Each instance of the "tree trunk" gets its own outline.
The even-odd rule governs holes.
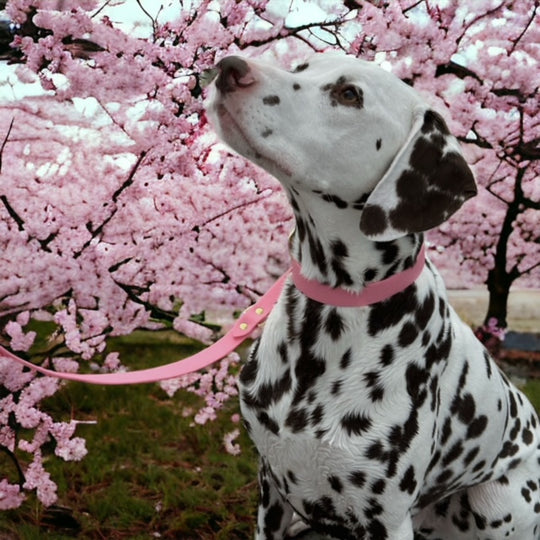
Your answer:
[[[507,325],[507,318],[508,300],[512,281],[503,266],[502,270],[496,266],[488,272],[487,285],[489,293],[489,301],[487,310],[484,321],[484,325],[491,319],[496,319],[498,327],[505,328]]]
[[[520,274],[516,263],[508,272],[507,267],[507,256],[508,242],[513,229],[513,225],[520,212],[520,206],[524,200],[524,196],[521,185],[525,169],[519,169],[516,176],[514,191],[514,200],[508,204],[507,211],[504,218],[496,248],[494,260],[494,266],[488,273],[488,277],[486,282],[489,293],[489,300],[488,309],[484,321],[485,326],[490,319],[496,319],[498,328],[506,328],[507,324],[507,319],[508,299],[511,286],[514,281]]]

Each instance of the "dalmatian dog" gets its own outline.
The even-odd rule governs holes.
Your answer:
[[[390,297],[362,307],[342,307],[308,298],[290,278],[240,374],[241,411],[248,431],[260,454],[260,495],[256,539],[289,538],[297,515],[314,533],[334,539],[407,540],[433,539],[454,540],[540,540],[540,428],[536,412],[521,392],[510,383],[448,303],[442,278],[428,259],[416,280]],[[286,190],[297,222],[289,247],[303,277],[340,291],[359,292],[369,285],[405,271],[414,265],[423,245],[423,232],[442,223],[476,193],[474,178],[442,117],[427,106],[412,88],[376,65],[351,57],[319,53],[291,72],[263,62],[231,56],[222,60],[208,98],[208,114],[220,137],[234,150],[275,176]]]

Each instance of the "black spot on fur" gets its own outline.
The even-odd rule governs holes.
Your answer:
[[[307,238],[308,239],[309,251],[312,261],[323,275],[327,275],[327,262],[325,252],[320,239],[314,236],[310,228],[306,228]]]
[[[360,226],[363,233],[369,236],[372,236],[380,234],[387,228],[388,224],[386,213],[379,205],[368,205],[363,208]]]
[[[264,529],[264,533],[267,538],[273,538],[273,533],[279,530],[281,526],[281,521],[284,515],[284,511],[282,506],[278,501],[269,508],[265,515]]]
[[[449,355],[451,348],[452,342],[452,338],[450,332],[446,337],[440,344],[434,343],[430,345],[427,349],[424,354],[426,362],[426,368],[429,369],[436,363],[440,362],[447,359]]]
[[[367,528],[371,538],[379,540],[387,540],[388,536],[386,528],[383,523],[378,520],[372,520]]]
[[[533,441],[533,436],[532,432],[528,429],[524,429],[522,433],[522,438],[523,442],[527,445],[530,445]]]
[[[473,397],[470,393],[466,393],[461,398],[460,396],[455,405],[452,405],[452,412],[457,412],[459,420],[465,424],[469,424],[473,421],[475,414],[476,409],[475,402]]]
[[[507,395],[509,396],[510,404],[510,415],[513,419],[514,418],[516,417],[518,413],[517,404],[514,396],[512,392],[511,392]]]
[[[413,343],[418,335],[418,330],[415,324],[411,323],[412,322],[408,322],[403,325],[398,337],[398,341],[399,345],[403,348]]]
[[[446,467],[457,459],[462,455],[464,449],[462,444],[459,440],[458,442],[456,442],[444,456],[442,460],[442,464]]]
[[[336,309],[332,309],[328,314],[325,323],[324,327],[326,332],[330,335],[333,341],[337,341],[341,336],[344,329],[344,322],[342,318],[338,313]]]
[[[297,73],[301,72],[305,70],[309,67],[309,63],[303,63],[299,65],[293,70],[293,73]]]
[[[331,246],[332,254],[335,258],[343,258],[348,257],[349,254],[347,246],[341,240],[337,239],[331,242]]]
[[[342,380],[337,380],[333,382],[331,389],[331,394],[336,396],[340,394],[341,393],[341,389],[343,382]]]
[[[352,355],[352,353],[351,349],[348,349],[342,356],[340,362],[340,367],[342,370],[346,370],[350,364]]]
[[[364,487],[366,480],[366,474],[362,471],[354,471],[349,474],[348,478],[349,480],[355,487],[362,488]]]
[[[377,270],[372,268],[367,268],[369,269],[366,269],[363,276],[366,283],[369,282],[373,281],[377,275]]]
[[[475,438],[479,437],[484,431],[487,426],[488,422],[488,418],[482,414],[470,423],[467,433],[467,439]]]
[[[321,328],[323,305],[311,300],[307,300],[304,314],[304,323],[300,335],[300,340],[301,352],[295,367],[295,372],[297,383],[293,404],[297,404],[315,384],[318,378],[324,374],[326,370],[326,364],[324,360],[316,356],[312,353],[311,348],[318,336]]]
[[[399,455],[406,452],[409,448],[412,441],[418,432],[418,412],[414,409],[412,409],[408,418],[403,425],[395,425],[391,428],[388,440],[389,444],[392,449],[392,451]]]
[[[346,209],[348,206],[347,202],[341,199],[341,198],[336,195],[328,194],[324,194],[320,196],[324,201],[332,203],[338,208],[341,209]]]
[[[382,348],[380,356],[380,362],[383,366],[387,366],[391,365],[394,359],[394,350],[392,346],[393,345],[387,344]]]
[[[354,435],[361,435],[372,427],[372,422],[370,418],[362,414],[353,413],[351,412],[342,417],[341,422],[342,427],[346,430],[349,436]]]
[[[453,473],[451,469],[445,469],[438,475],[436,479],[437,483],[442,484],[446,483],[453,475]]]
[[[399,248],[397,244],[393,242],[375,242],[374,246],[378,251],[382,252],[382,265],[389,265],[396,262],[397,258],[399,254]]]
[[[381,140],[380,138],[376,140],[376,150],[379,151],[382,145],[382,138]]]
[[[258,393],[254,394],[255,390],[242,394],[242,400],[245,405],[252,408],[266,409],[273,403],[280,400],[283,395],[291,389],[292,381],[289,369],[287,369],[277,381],[262,384],[256,389]]]
[[[261,425],[262,425],[268,430],[275,435],[278,435],[279,431],[279,427],[277,423],[274,419],[270,418],[266,412],[263,411],[258,413],[257,418]]]
[[[407,390],[412,399],[414,407],[419,408],[424,402],[427,396],[426,386],[429,376],[429,372],[420,368],[414,364],[410,364],[407,368],[406,375]]]
[[[451,417],[447,417],[443,425],[442,431],[441,434],[441,444],[444,445],[448,440],[452,433],[451,421]]]
[[[297,433],[303,431],[306,427],[308,423],[308,417],[307,413],[305,409],[292,409],[289,413],[286,420],[285,424],[291,428],[292,433]]]
[[[288,470],[287,472],[287,476],[290,481],[294,484],[298,484],[298,482],[297,478],[295,474],[292,470]]]
[[[385,301],[372,305],[370,310],[368,326],[369,335],[374,337],[380,332],[399,323],[405,315],[414,311],[417,307],[416,290],[416,285],[412,284],[403,291],[394,295]]]
[[[337,493],[341,493],[343,489],[343,484],[339,478],[339,477],[332,475],[328,477],[328,481],[333,490],[337,492]]]
[[[259,344],[258,340],[254,345],[248,361],[241,370],[239,378],[240,382],[245,386],[249,386],[255,381],[258,370],[257,351]]]
[[[383,506],[375,498],[371,498],[368,502],[369,502],[369,506],[364,509],[364,514],[367,519],[372,520],[377,516],[381,515],[384,511]]]
[[[275,95],[268,95],[270,96],[266,96],[263,98],[263,102],[265,105],[274,106],[280,104],[280,100],[279,96]]]
[[[281,359],[283,364],[289,364],[288,348],[287,344],[285,342],[281,342],[278,347],[278,348],[277,352]]]
[[[399,486],[401,491],[409,493],[411,495],[413,494],[417,486],[417,482],[415,477],[415,473],[413,465],[410,465],[406,472],[404,474],[400,482]]]
[[[373,460],[384,461],[384,455],[385,455],[383,447],[380,441],[377,441],[369,446],[366,452],[366,458]]]
[[[287,319],[288,341],[293,342],[297,339],[299,331],[296,322],[298,318],[296,314],[296,309],[298,306],[299,295],[297,290],[293,283],[290,283],[285,292],[286,298],[285,308]]]
[[[514,425],[510,431],[509,434],[511,440],[516,440],[521,429],[521,422],[519,418],[517,418]]]
[[[477,447],[472,448],[466,455],[463,460],[463,462],[465,466],[469,466],[479,454],[480,449],[477,445]]]
[[[433,313],[435,306],[435,297],[431,292],[422,303],[416,312],[416,323],[420,329],[424,329],[427,325]]]
[[[373,493],[379,495],[383,493],[385,489],[386,485],[386,481],[382,479],[378,479],[380,480],[375,481],[372,486],[371,488]]]
[[[319,404],[315,407],[311,413],[310,417],[310,421],[311,425],[315,427],[316,426],[321,423],[324,416],[324,406]]]
[[[301,89],[301,85],[297,83],[294,83],[293,85],[293,89],[296,91],[300,90]]]

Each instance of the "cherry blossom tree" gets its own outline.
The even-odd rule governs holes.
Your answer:
[[[204,342],[212,341],[217,317],[244,308],[266,289],[288,264],[286,239],[294,222],[277,182],[219,144],[207,123],[203,106],[205,72],[227,53],[261,56],[292,68],[315,50],[338,49],[379,63],[413,85],[446,116],[452,131],[459,137],[476,172],[481,194],[451,221],[429,235],[432,255],[453,287],[487,283],[491,301],[485,321],[495,318],[495,327],[505,326],[507,293],[514,282],[538,284],[540,258],[533,246],[538,240],[538,103],[538,0],[418,1],[279,2],[274,0],[220,1],[132,2],[145,24],[128,28],[112,9],[123,1],[11,0],[4,2],[6,20],[0,28],[0,55],[10,75],[0,88],[8,96],[39,83],[41,92],[0,103],[0,339],[7,347],[37,362],[52,363],[57,369],[78,370],[81,358],[105,369],[116,369],[121,359],[106,350],[107,337],[127,334],[137,328],[171,328]],[[55,501],[55,484],[43,467],[43,444],[53,439],[57,457],[80,460],[86,452],[83,440],[75,436],[76,422],[58,422],[39,407],[42,400],[56,391],[60,383],[30,374],[0,357],[0,450],[12,461],[16,478],[0,479],[0,508],[16,507],[31,489],[45,505]],[[233,357],[215,369],[163,385],[169,394],[182,386],[205,396],[206,403],[195,419],[205,423],[236,390],[228,370]],[[46,320],[55,328],[47,340],[36,341],[32,320]],[[238,452],[230,436],[225,438],[228,450]]]

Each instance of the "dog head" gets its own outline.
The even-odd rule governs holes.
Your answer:
[[[211,91],[207,109],[211,120],[221,138],[235,150],[277,177],[286,188],[292,189],[301,196],[316,194],[338,202],[338,207],[361,209],[360,230],[368,238],[378,241],[391,240],[410,233],[424,231],[442,223],[476,192],[474,178],[461,153],[458,143],[439,114],[429,109],[414,90],[394,76],[374,64],[351,57],[326,53],[317,55],[291,72],[257,61],[235,57],[227,57],[218,64],[218,76]]]

